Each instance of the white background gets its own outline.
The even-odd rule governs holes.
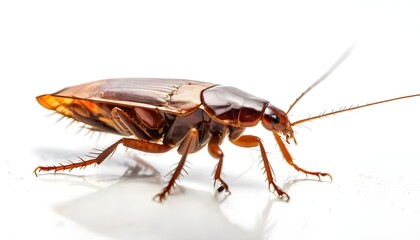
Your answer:
[[[355,111],[308,123],[295,128],[298,145],[289,147],[297,163],[309,169],[330,172],[334,178],[333,183],[308,180],[286,164],[270,136],[262,127],[248,131],[263,138],[279,184],[292,196],[289,204],[278,200],[266,188],[257,150],[241,149],[225,142],[225,180],[230,184],[232,195],[223,201],[214,197],[211,173],[216,162],[204,151],[189,157],[190,164],[189,175],[183,178],[177,191],[162,205],[151,200],[160,190],[165,176],[180,157],[174,152],[158,156],[139,154],[161,174],[150,175],[148,171],[132,176],[122,174],[136,165],[121,148],[112,159],[99,166],[57,175],[45,174],[37,178],[31,172],[36,166],[76,160],[95,147],[103,148],[116,140],[117,136],[91,136],[66,120],[56,123],[57,116],[47,117],[49,113],[37,104],[35,96],[56,91],[64,87],[93,80],[116,77],[156,77],[193,79],[235,86],[269,100],[281,109],[287,109],[294,99],[331,66],[348,46],[357,42],[355,51],[332,76],[307,95],[294,109],[289,117],[293,121],[331,109],[420,92],[420,6],[414,1],[152,1],[148,3],[134,1],[1,1],[0,6],[0,37],[1,121],[0,188],[0,239],[44,238],[50,239],[241,239],[420,239],[420,154],[418,137],[420,133],[420,99],[410,99]]]

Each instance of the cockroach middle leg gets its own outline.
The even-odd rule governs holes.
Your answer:
[[[219,133],[213,133],[213,134],[208,144],[208,151],[211,156],[216,159],[218,159],[218,163],[216,166],[214,173],[214,186],[218,180],[219,181],[221,185],[218,189],[218,192],[226,191],[226,193],[230,194],[229,188],[225,181],[221,179],[221,175],[223,163],[224,154],[220,147],[221,142],[222,144],[223,138],[223,134],[218,132]]]
[[[122,144],[127,147],[130,148],[141,151],[153,153],[163,153],[168,151],[172,148],[170,146],[161,144],[153,143],[140,139],[122,138],[101,152],[97,157],[93,159],[86,160],[80,159],[83,161],[77,162],[72,162],[69,164],[64,165],[63,163],[58,166],[38,166],[34,171],[35,175],[42,171],[55,171],[53,172],[69,170],[70,171],[75,168],[83,168],[89,165],[96,164],[100,164],[111,155],[116,149],[119,144]]]
[[[275,133],[272,134],[274,135],[276,142],[277,142],[284,157],[289,165],[290,165],[298,171],[305,173],[307,175],[312,175],[317,176],[321,181],[321,177],[329,177],[331,180],[332,182],[332,176],[328,173],[319,172],[311,171],[306,170],[300,167],[294,163],[292,158],[283,141],[279,135]]]
[[[164,201],[168,195],[169,195],[171,190],[174,186],[177,180],[182,174],[183,169],[188,155],[194,147],[196,144],[197,146],[199,133],[198,133],[197,129],[193,128],[192,128],[182,142],[178,150],[179,153],[182,154],[181,158],[177,166],[173,171],[171,178],[167,184],[162,190],[161,192],[154,197],[154,200],[158,200],[160,202]]]
[[[244,135],[236,139],[230,139],[231,142],[236,145],[242,147],[255,147],[259,146],[261,154],[263,165],[264,163],[265,175],[266,173],[269,188],[273,187],[275,193],[280,199],[284,199],[285,201],[289,201],[290,198],[288,194],[282,190],[276,185],[271,166],[268,159],[267,154],[263,145],[261,141],[257,136],[249,135]]]

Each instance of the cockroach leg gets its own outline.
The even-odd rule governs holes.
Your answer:
[[[69,164],[64,165],[63,163],[58,166],[38,166],[34,171],[34,173],[37,177],[39,172],[44,171],[55,171],[53,172],[69,170],[70,171],[75,168],[83,168],[89,165],[96,164],[100,164],[111,155],[116,149],[119,144],[122,144],[127,147],[130,148],[141,151],[153,153],[163,153],[168,151],[172,148],[170,146],[161,144],[153,143],[144,140],[138,139],[123,138],[113,144],[100,153],[96,158],[88,160],[81,159],[82,161],[74,163],[72,162]]]
[[[274,135],[276,142],[277,142],[284,157],[289,165],[290,165],[298,171],[300,171],[306,174],[307,175],[312,175],[317,176],[321,181],[321,177],[329,177],[332,182],[332,176],[328,173],[319,172],[309,171],[304,169],[300,167],[294,163],[292,158],[283,141],[279,135],[275,133],[272,134]]]
[[[213,133],[213,134],[208,144],[208,151],[211,156],[216,159],[218,159],[218,163],[216,166],[214,173],[214,187],[217,181],[219,181],[221,185],[222,186],[219,186],[217,190],[219,193],[225,191],[226,191],[226,193],[230,194],[229,188],[225,181],[221,179],[221,175],[223,163],[224,154],[219,145],[222,143],[223,139],[223,134],[218,132],[217,133]]]
[[[192,128],[188,133],[186,137],[185,137],[178,150],[178,151],[183,153],[180,160],[177,166],[174,170],[172,174],[171,178],[167,184],[162,190],[159,194],[155,195],[154,200],[161,202],[163,202],[170,193],[180,175],[182,175],[183,168],[186,162],[187,157],[191,150],[197,145],[199,133],[198,132],[195,128]]]
[[[130,135],[132,134],[136,136],[141,139],[150,140],[151,138],[150,134],[148,133],[146,128],[140,124],[136,123],[128,114],[121,109],[117,107],[114,107],[111,112],[114,122],[123,129],[127,129],[128,131],[121,133],[123,134]]]
[[[288,194],[282,190],[276,185],[274,177],[272,171],[271,166],[267,157],[267,154],[263,145],[261,141],[257,136],[249,135],[244,135],[236,139],[230,139],[231,142],[237,146],[249,148],[250,147],[255,147],[259,146],[261,154],[262,160],[267,178],[268,184],[268,188],[273,187],[274,191],[275,194],[281,199],[286,200],[284,201],[289,201],[290,198]]]

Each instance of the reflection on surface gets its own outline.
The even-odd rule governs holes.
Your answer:
[[[183,187],[178,187],[168,200],[162,204],[152,201],[153,194],[159,192],[161,185],[148,182],[132,177],[122,177],[118,183],[74,200],[59,204],[53,208],[57,213],[69,219],[98,234],[119,239],[233,239],[263,239],[265,234],[265,219],[260,219],[253,230],[246,230],[231,222],[221,210],[222,201],[212,196],[212,192]],[[257,215],[261,218],[268,216],[269,208]]]

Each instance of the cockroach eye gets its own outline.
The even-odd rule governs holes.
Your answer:
[[[275,124],[279,124],[280,123],[280,119],[277,115],[273,115],[271,116],[272,118],[272,123]]]
[[[266,107],[266,108],[261,118],[262,124],[267,130],[278,132],[283,132],[287,127],[287,125],[289,121],[285,112],[270,104]]]

